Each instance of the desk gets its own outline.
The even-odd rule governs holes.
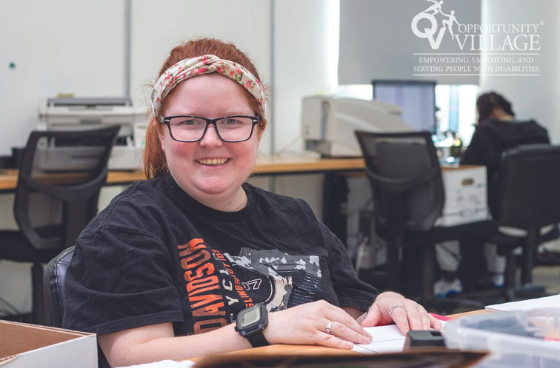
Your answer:
[[[253,171],[253,177],[268,176],[300,175],[305,174],[324,174],[323,193],[323,223],[330,228],[336,236],[345,243],[347,238],[346,223],[346,206],[349,191],[346,177],[350,174],[362,175],[366,164],[362,158],[316,158],[300,156],[283,157],[279,156],[260,156]],[[135,171],[109,171],[106,182],[107,186],[128,185],[134,182],[146,179],[143,170]],[[0,169],[0,194],[14,192],[17,185],[18,175],[18,169]],[[455,167],[441,166],[443,171],[451,170]]]
[[[283,356],[289,357],[295,354],[299,355],[314,356],[329,356],[356,355],[360,356],[363,354],[349,350],[345,350],[320,346],[302,345],[272,345],[263,347],[241,350],[224,354],[236,356],[240,355],[245,356],[270,356],[274,357]],[[477,310],[475,311],[455,314],[448,317],[453,318],[458,318],[471,315],[489,313],[484,310]],[[197,362],[205,357],[197,357],[190,360]]]
[[[264,156],[259,158],[253,172],[254,176],[309,174],[341,173],[350,172],[359,172],[363,171],[365,165],[363,159],[359,158],[341,159],[327,159],[303,157],[292,157]],[[145,180],[146,178],[143,171],[138,170],[136,171],[110,171],[106,180],[107,185],[127,185],[136,181]],[[9,193],[14,192],[17,185],[18,169],[4,169],[0,171],[0,193]]]
[[[258,158],[257,163],[252,173],[253,177],[268,176],[312,174],[326,174],[323,186],[323,221],[344,243],[346,238],[346,205],[348,194],[348,188],[345,175],[349,173],[363,173],[365,165],[364,160],[360,158],[317,158],[298,156],[283,157],[277,156],[262,156]],[[109,171],[106,182],[107,186],[128,185],[134,182],[147,179],[142,170],[136,171]],[[15,193],[18,177],[18,169],[5,169],[0,171],[0,193]]]

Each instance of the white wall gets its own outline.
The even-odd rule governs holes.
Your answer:
[[[209,0],[202,2],[175,0],[158,1],[134,0],[132,4],[131,59],[131,94],[135,104],[147,109],[146,101],[158,71],[172,46],[184,40],[203,36],[214,37],[233,42],[252,57],[265,84],[274,79],[275,107],[271,122],[260,148],[262,154],[270,153],[272,128],[276,134],[275,143],[278,150],[284,147],[301,152],[301,140],[290,146],[300,135],[301,98],[306,95],[331,92],[334,66],[324,63],[332,53],[333,39],[324,37],[333,31],[328,19],[335,0],[310,0],[303,2],[296,0]],[[44,2],[25,0],[14,2],[0,0],[0,103],[3,114],[3,133],[0,137],[0,155],[9,154],[11,146],[25,144],[26,137],[37,124],[37,110],[40,100],[61,93],[73,93],[77,96],[121,96],[125,93],[124,0],[101,0],[90,2],[55,0]],[[0,294],[22,310],[30,310],[29,265],[0,261]],[[306,199],[320,217],[322,197],[322,175],[306,175],[295,177],[279,177],[273,185],[277,192]],[[15,228],[11,210],[14,195],[0,195],[0,228]],[[121,188],[104,188],[99,204],[102,209]],[[275,47],[272,51],[271,30],[271,8],[274,5]],[[269,179],[256,178],[249,181],[264,187],[269,186]],[[13,61],[17,64],[15,70],[6,67]],[[274,78],[272,72],[273,56],[276,67]],[[6,283],[8,277],[15,282]]]
[[[124,25],[124,2],[112,0],[83,1],[59,0],[44,1],[22,0],[14,1],[0,0],[0,80],[0,109],[2,113],[2,133],[0,137],[0,155],[9,154],[12,146],[24,146],[29,132],[38,125],[38,107],[41,100],[50,97],[54,97],[59,93],[73,93],[77,96],[122,96],[124,92]],[[16,68],[9,68],[10,63],[14,63]]]
[[[557,101],[560,94],[560,41],[560,2],[555,0],[483,0],[482,7],[482,23],[537,23],[544,22],[539,31],[540,36],[539,41],[541,48],[538,64],[540,68],[540,77],[482,77],[480,91],[484,92],[492,90],[502,94],[512,102],[514,111],[519,119],[535,118],[538,122],[547,128],[553,143],[560,144],[560,105]]]

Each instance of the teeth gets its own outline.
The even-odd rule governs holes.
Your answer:
[[[224,164],[229,160],[227,159],[204,159],[203,160],[199,160],[197,161],[201,164],[208,165],[219,165]]]

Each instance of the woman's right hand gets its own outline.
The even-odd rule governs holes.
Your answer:
[[[269,313],[268,318],[268,325],[264,331],[265,337],[270,344],[294,344],[321,345],[334,348],[351,349],[354,343],[362,344],[371,342],[371,336],[357,323],[355,319],[342,309],[332,305],[324,300],[308,303],[277,312]]]

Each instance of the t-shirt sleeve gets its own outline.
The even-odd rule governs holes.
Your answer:
[[[373,286],[362,281],[356,278],[354,268],[343,244],[324,224],[321,224],[322,229],[328,250],[328,266],[332,284],[339,301],[341,307],[354,307],[363,311],[367,311],[374,301],[378,294],[378,292]]]
[[[168,322],[177,322],[184,321],[178,292],[173,283],[173,276],[171,268],[171,256],[162,241],[145,232],[122,228],[103,227],[79,238],[66,276],[63,327],[83,331],[105,334],[146,325]]]

